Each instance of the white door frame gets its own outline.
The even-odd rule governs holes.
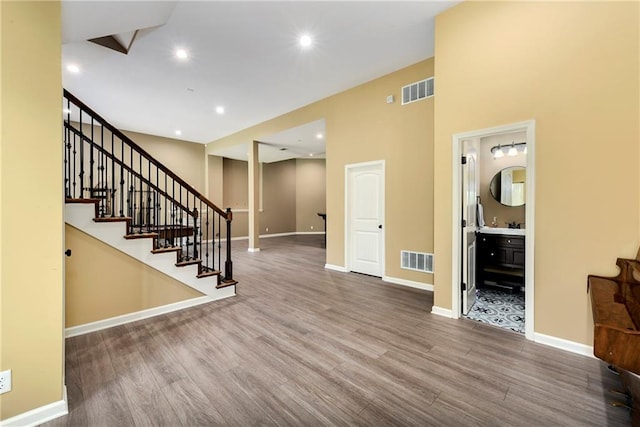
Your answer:
[[[526,178],[525,234],[525,337],[530,340],[534,339],[534,279],[535,208],[535,119],[506,125],[455,134],[452,137],[452,262],[452,317],[457,318],[461,317],[460,288],[461,279],[460,274],[460,229],[461,219],[459,206],[461,202],[461,164],[460,160],[462,140],[466,139],[487,137],[492,135],[520,131],[525,131],[527,144]]]
[[[385,201],[385,193],[386,189],[385,176],[385,160],[374,161],[359,163],[345,165],[345,200],[344,198],[345,214],[344,218],[345,222],[344,230],[345,248],[344,256],[345,258],[345,268],[347,272],[351,271],[351,250],[352,248],[350,212],[350,193],[351,189],[349,183],[350,173],[359,168],[374,166],[380,166],[382,173],[382,178],[381,182],[382,186],[381,192],[382,212],[381,211],[382,219],[381,248],[382,252],[380,261],[381,277],[385,277],[385,260],[386,254],[385,237],[386,233],[385,212],[386,208]]]

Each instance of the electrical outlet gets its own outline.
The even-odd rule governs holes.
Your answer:
[[[314,228],[313,224],[310,228],[312,231]]]
[[[0,372],[0,394],[10,392],[12,387],[11,370],[8,370]]]

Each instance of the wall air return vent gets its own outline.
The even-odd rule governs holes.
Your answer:
[[[433,273],[433,254],[414,252],[401,250],[401,268],[411,270],[424,272],[429,273]]]
[[[402,105],[406,104],[430,97],[434,95],[434,78],[432,77],[427,79],[407,85],[402,88]]]

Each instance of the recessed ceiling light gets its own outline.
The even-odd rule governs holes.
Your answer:
[[[223,106],[217,106],[215,110],[217,114],[224,114],[225,110]]]
[[[188,58],[188,53],[186,50],[182,49],[178,49],[175,51],[175,55],[178,59],[185,60]]]
[[[182,131],[181,130],[177,130],[176,129],[175,134],[178,136],[182,135]]]
[[[313,155],[313,153],[310,153],[309,156],[312,157]]]
[[[79,73],[80,71],[80,67],[75,64],[70,64],[68,65],[67,66],[67,70],[70,72],[75,73]]]
[[[323,134],[321,133],[317,133],[316,136],[317,139],[321,139],[323,138]]]
[[[312,39],[311,38],[308,34],[303,34],[299,39],[299,43],[301,47],[306,48],[310,47],[312,43]]]

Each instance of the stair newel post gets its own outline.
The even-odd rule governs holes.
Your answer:
[[[225,280],[233,280],[233,274],[232,272],[233,268],[233,264],[231,258],[231,223],[233,216],[231,208],[227,208],[226,211],[226,250],[225,273]]]

